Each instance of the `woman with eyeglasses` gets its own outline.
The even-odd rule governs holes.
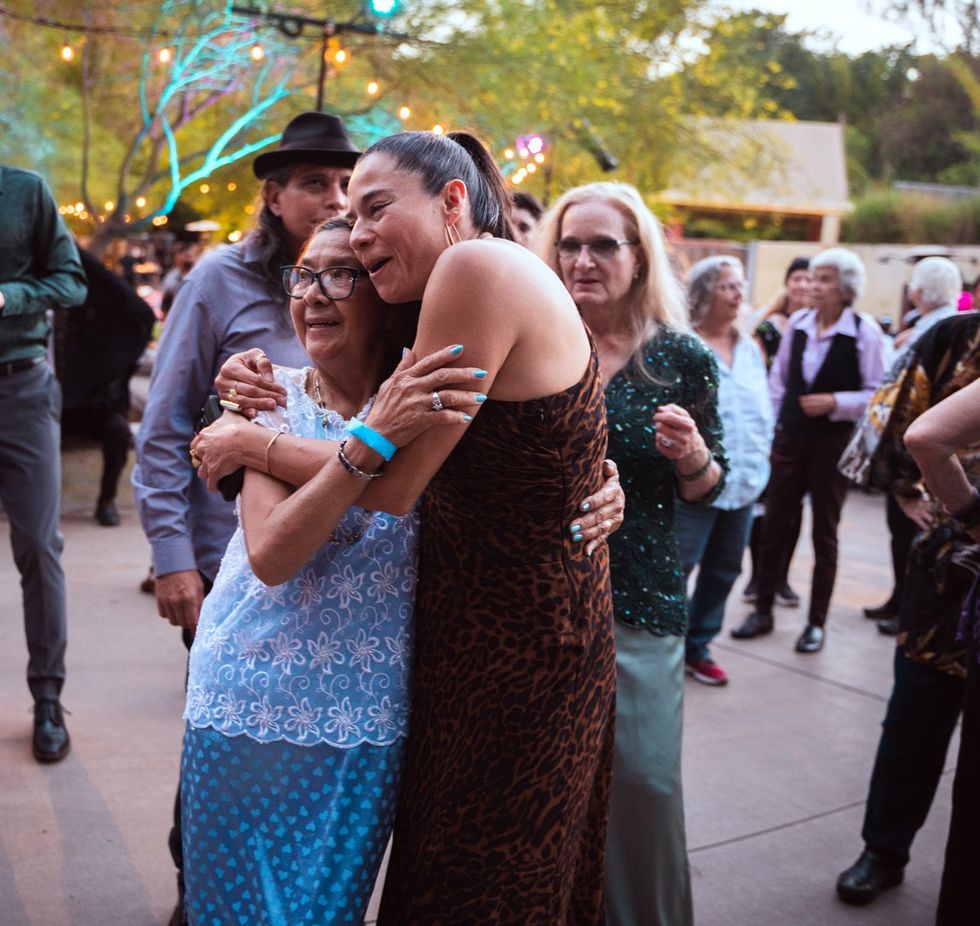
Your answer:
[[[712,352],[690,332],[684,294],[670,267],[660,224],[631,185],[605,182],[582,186],[563,195],[538,226],[536,251],[560,276],[595,338],[605,389],[611,455],[616,459],[629,503],[621,530],[610,539],[617,659],[617,712],[606,869],[606,923],[610,926],[683,926],[693,919],[686,851],[680,765],[687,590],[678,554],[673,514],[675,493],[687,502],[709,504],[721,490],[726,467],[717,408],[718,373]]]
[[[270,924],[362,922],[394,819],[407,729],[418,536],[418,512],[399,517],[356,505],[362,479],[378,470],[370,446],[357,437],[366,420],[394,446],[403,446],[428,427],[463,424],[477,404],[477,392],[452,388],[478,382],[474,368],[437,369],[463,353],[459,347],[442,349],[414,365],[400,346],[412,340],[417,311],[394,312],[382,302],[349,247],[350,224],[334,218],[319,230],[284,276],[292,323],[313,365],[300,369],[275,367],[275,380],[286,392],[286,409],[260,413],[251,429],[261,444],[248,468],[238,507],[239,524],[225,553],[212,590],[204,601],[190,658],[181,782],[185,900],[190,924],[212,923],[237,911],[238,921]],[[341,442],[300,489],[268,474],[285,436]],[[444,411],[433,415],[430,395],[438,387]]]

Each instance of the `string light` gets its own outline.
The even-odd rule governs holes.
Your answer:
[[[159,50],[158,59],[161,63],[166,64],[171,62],[172,58],[172,51],[168,48],[165,47]]]
[[[503,153],[505,160],[513,160],[515,155],[515,151],[511,148],[507,148]]]
[[[528,164],[526,169],[529,174],[533,174],[537,169],[537,165],[533,163]]]
[[[256,42],[250,49],[250,56],[252,60],[258,62],[263,60],[265,56],[264,49],[260,43]]]
[[[380,88],[378,82],[372,80],[367,84],[366,91],[370,96],[376,96],[379,92]]]
[[[63,61],[68,62],[72,61],[74,57],[74,50],[67,40],[66,40],[60,51],[60,55]]]
[[[234,230],[229,233],[227,237],[230,242],[235,243],[241,240],[243,233],[239,230]]]
[[[408,119],[411,115],[411,109],[407,106],[402,106],[398,111],[398,117],[403,121]]]
[[[432,132],[437,135],[443,135],[446,133],[446,129],[444,125],[440,124],[437,124],[433,127]]]
[[[84,203],[78,201],[75,205],[76,212],[81,213],[84,211],[85,207]]]
[[[104,207],[107,212],[111,212],[115,207],[115,203],[110,200],[105,202]]]
[[[145,197],[141,196],[135,200],[135,203],[138,208],[142,208],[146,206],[146,201]]]
[[[247,215],[251,215],[255,213],[255,208],[253,204],[249,204],[245,206],[244,211]]]
[[[545,156],[542,152],[535,155],[534,159],[537,164],[543,164],[545,160]]]
[[[165,215],[160,215],[152,218],[152,225],[159,227],[165,225],[168,221],[168,217]]]
[[[203,194],[207,194],[210,190],[210,186],[206,183],[202,183],[200,187],[200,192]]]
[[[227,190],[230,192],[234,192],[237,188],[237,184],[233,181],[227,184]]]
[[[343,48],[337,50],[334,56],[334,65],[337,67],[344,67],[349,61],[349,52]]]

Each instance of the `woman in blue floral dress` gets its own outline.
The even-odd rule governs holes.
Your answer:
[[[303,923],[361,923],[393,822],[408,718],[413,603],[416,583],[417,513],[399,517],[350,505],[347,497],[376,466],[352,438],[299,491],[268,475],[279,434],[341,442],[352,437],[347,418],[365,419],[405,332],[392,332],[388,313],[350,251],[348,225],[334,220],[313,237],[296,268],[285,274],[294,326],[316,366],[300,370],[276,368],[275,379],[286,391],[286,409],[260,413],[264,452],[248,471],[238,509],[239,524],[203,608],[190,661],[181,785],[187,906],[190,923],[286,926]],[[386,404],[383,388],[371,423],[399,447],[430,425],[460,422],[469,393],[440,392],[448,412],[431,414],[432,383],[425,374],[460,353],[448,348],[413,366],[408,355],[392,379],[397,395]],[[455,377],[473,379],[473,370],[456,370]]]

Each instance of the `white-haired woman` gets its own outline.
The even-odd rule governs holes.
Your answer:
[[[940,257],[929,257],[915,264],[909,284],[909,297],[918,315],[914,324],[897,335],[894,342],[896,350],[904,351],[934,325],[958,313],[958,303],[963,283],[962,276],[957,266],[950,260]]]
[[[634,187],[617,183],[594,183],[565,193],[540,223],[535,237],[536,251],[560,276],[594,336],[605,386],[610,453],[617,461],[629,503],[617,543],[610,543],[617,654],[617,715],[606,865],[606,923],[610,926],[683,926],[692,920],[680,772],[686,591],[677,551],[673,517],[675,492],[688,502],[711,503],[721,489],[725,462],[717,409],[717,369],[712,352],[690,333],[683,290],[671,271],[660,226]]]
[[[806,494],[810,493],[814,563],[807,623],[796,643],[797,652],[810,653],[821,650],[837,566],[837,528],[848,482],[837,470],[837,463],[849,439],[851,430],[885,372],[887,345],[880,328],[872,317],[856,313],[852,307],[861,295],[865,281],[865,268],[856,254],[844,248],[828,248],[810,261],[812,307],[792,315],[770,371],[770,392],[777,421],[755,608],[731,635],[738,639],[749,639],[773,632],[772,607],[781,573],[786,543],[787,511],[795,511]]]
[[[729,469],[725,488],[710,506],[694,505],[681,501],[675,510],[677,537],[681,561],[686,577],[698,566],[697,580],[688,602],[685,672],[703,684],[719,686],[728,682],[727,673],[710,657],[709,645],[721,629],[728,595],[741,570],[742,558],[752,524],[753,506],[768,482],[770,471],[769,457],[774,424],[763,351],[757,341],[740,331],[737,320],[743,297],[745,281],[741,261],[731,256],[711,256],[693,265],[687,277],[688,307],[695,332],[715,354],[719,372],[718,402]]]
[[[915,322],[896,336],[893,345],[896,350],[892,370],[893,376],[906,360],[906,353],[932,327],[945,319],[958,314],[958,302],[962,286],[962,277],[956,265],[946,258],[934,257],[924,259],[915,265],[909,284],[909,297],[918,315]],[[891,594],[883,605],[863,609],[865,616],[878,622],[878,630],[887,635],[897,635],[900,631],[899,618],[907,560],[915,534],[921,529],[921,525],[908,517],[895,497],[890,492],[886,500],[886,520],[890,535],[890,547],[894,580]]]

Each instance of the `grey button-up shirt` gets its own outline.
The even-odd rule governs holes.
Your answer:
[[[259,346],[275,364],[294,367],[309,365],[309,357],[298,340],[289,315],[288,299],[280,287],[273,286],[262,274],[249,239],[209,254],[195,267],[183,285],[170,312],[153,370],[148,400],[137,439],[137,461],[132,478],[140,519],[152,549],[156,575],[196,569],[213,581],[225,549],[236,525],[234,507],[195,476],[188,451],[195,424],[205,399],[214,392],[213,380],[224,361],[232,354]]]

